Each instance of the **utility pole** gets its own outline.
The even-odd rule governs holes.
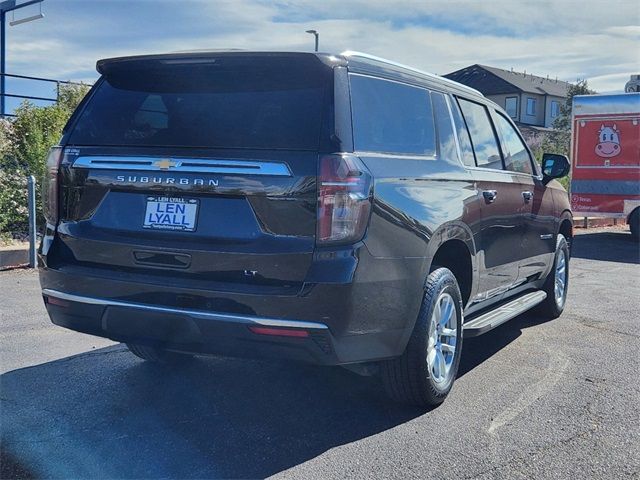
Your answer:
[[[315,30],[307,30],[306,33],[313,34],[315,38],[315,52],[318,52],[319,42],[319,33]]]
[[[5,107],[5,92],[6,54],[6,13],[35,4],[40,4],[45,0],[29,0],[16,5],[16,0],[6,0],[0,2],[0,118],[4,117],[6,112]],[[40,13],[29,17],[11,22],[11,25],[16,25],[44,17],[40,10]]]

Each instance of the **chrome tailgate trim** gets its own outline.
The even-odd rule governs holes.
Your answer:
[[[292,177],[291,171],[286,163],[255,160],[227,159],[214,159],[170,157],[120,156],[80,156],[73,163],[73,168],[83,168],[109,170],[156,171],[187,173],[203,173],[236,174]]]

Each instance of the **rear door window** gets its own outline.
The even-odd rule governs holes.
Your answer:
[[[496,137],[493,128],[489,112],[485,106],[474,102],[459,98],[458,101],[468,127],[478,167],[497,169],[503,169],[502,160]]]
[[[495,125],[501,139],[501,144],[505,162],[505,169],[510,171],[528,174],[533,174],[532,162],[528,150],[512,124],[499,112],[495,112]]]
[[[432,156],[436,154],[434,122],[430,95],[428,90],[406,84],[350,73],[350,81],[354,146],[357,151],[363,151]]]
[[[331,77],[297,66],[291,61],[288,65],[245,62],[243,64],[220,68],[206,65],[165,65],[112,72],[103,78],[70,135],[69,144],[78,145],[220,147],[227,148],[318,150],[324,112],[328,111],[325,104],[331,100],[326,95]]]

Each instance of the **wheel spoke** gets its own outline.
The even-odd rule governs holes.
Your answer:
[[[452,337],[456,337],[457,333],[457,329],[443,328],[441,332],[441,336]]]
[[[447,298],[445,305],[445,309],[440,319],[440,326],[442,327],[446,326],[449,322],[451,318],[453,306],[451,301],[450,303]]]
[[[451,345],[450,344],[442,343],[441,346],[442,351],[444,351],[452,353],[452,354],[455,353],[455,344]]]
[[[431,368],[433,375],[435,379],[439,379],[441,376],[439,357],[439,352],[436,350],[434,350],[434,357],[433,362]]]
[[[433,368],[435,357],[436,359],[436,352],[435,348],[431,348],[428,352],[427,357],[427,364],[432,368]]]
[[[443,354],[440,350],[437,355],[437,360],[439,367],[440,376],[443,380],[446,375],[446,364],[445,359]]]
[[[442,316],[441,302],[439,300],[434,307],[433,319],[433,323],[437,326],[439,323]]]

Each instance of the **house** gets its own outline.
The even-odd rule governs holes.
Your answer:
[[[503,107],[513,120],[521,124],[536,127],[551,128],[555,119],[560,114],[560,106],[566,100],[569,83],[555,79],[546,78],[524,73],[501,69],[483,65],[475,64],[443,76],[474,88],[482,92],[488,98]]]

